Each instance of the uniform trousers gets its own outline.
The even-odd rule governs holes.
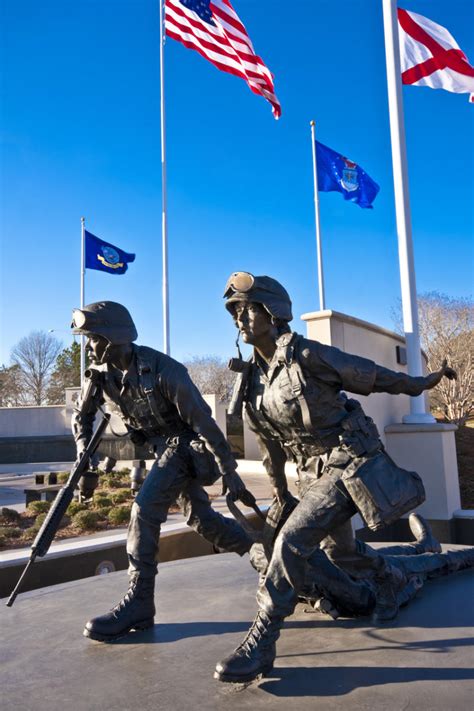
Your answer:
[[[217,548],[242,555],[248,552],[253,542],[250,537],[235,520],[225,517],[213,509],[208,495],[200,482],[205,474],[198,469],[190,451],[189,438],[176,437],[156,452],[156,459],[141,488],[132,507],[131,518],[128,531],[127,548],[130,575],[138,574],[145,579],[156,575],[161,525],[167,520],[168,510],[172,504],[177,503],[185,516],[187,525],[197,532]],[[205,452],[199,461],[209,469],[215,466],[211,452]]]
[[[302,486],[300,490],[300,501],[283,526],[275,540],[273,553],[265,575],[260,583],[257,595],[258,605],[270,615],[285,617],[292,614],[298,600],[298,592],[307,588],[309,572],[317,585],[319,570],[322,579],[326,576],[324,558],[318,552],[318,548],[338,567],[357,580],[373,580],[376,586],[384,581],[390,573],[390,568],[383,556],[364,544],[355,540],[349,519],[358,511],[342,482],[343,469],[327,466],[319,478],[309,473],[302,477]]]

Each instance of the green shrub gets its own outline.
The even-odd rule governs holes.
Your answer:
[[[0,537],[3,537],[4,539],[13,538],[20,538],[23,532],[21,528],[17,527],[2,526],[0,529]]]
[[[73,517],[74,516],[78,513],[82,511],[86,511],[88,507],[84,504],[76,501],[72,501],[69,505],[67,509],[67,513],[68,515]]]
[[[34,528],[37,532],[41,526],[46,518],[47,514],[48,513],[39,513],[36,518],[31,528]]]
[[[12,527],[10,528],[9,529],[9,536],[12,538],[19,538],[22,536],[23,532],[22,528],[16,527]]]
[[[117,472],[118,475],[122,477],[129,477],[131,472],[131,469],[125,467]]]
[[[127,484],[126,480],[121,480],[123,479],[116,476],[114,476],[107,479],[107,485],[111,488],[123,488],[124,484]]]
[[[11,509],[3,506],[0,510],[0,523],[16,523],[21,520],[21,516],[19,512],[14,509]]]
[[[108,515],[112,508],[111,506],[105,506],[97,509],[97,513],[102,520],[107,519],[108,519]]]
[[[7,538],[6,537],[3,533],[0,532],[0,548],[4,547],[6,543]]]
[[[70,473],[68,472],[59,472],[57,476],[58,485],[59,484],[65,484],[67,481],[69,477]]]
[[[44,501],[40,501],[32,501],[28,504],[27,508],[29,512],[40,514],[48,512],[51,506],[52,502]]]
[[[96,529],[99,521],[99,516],[96,511],[83,510],[85,511],[80,511],[74,515],[73,520],[73,525],[82,530],[92,530]]]
[[[111,507],[114,503],[111,497],[110,497],[100,493],[95,496],[93,501],[94,505],[98,508]]]
[[[115,505],[124,503],[130,500],[131,496],[131,493],[129,489],[121,489],[116,492],[114,492],[111,496],[112,501]]]
[[[124,505],[116,507],[110,511],[108,515],[108,519],[110,523],[115,525],[128,523],[130,519],[131,507]]]

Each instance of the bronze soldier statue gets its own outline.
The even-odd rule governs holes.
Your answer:
[[[318,553],[319,546],[333,564],[356,580],[372,580],[375,593],[374,620],[381,621],[393,619],[398,612],[399,594],[408,583],[402,568],[353,537],[350,518],[358,511],[369,526],[375,529],[390,523],[422,502],[424,498],[423,486],[417,474],[399,469],[384,449],[373,421],[365,415],[359,403],[342,393],[343,388],[363,396],[373,392],[403,393],[416,396],[439,383],[442,377],[456,378],[455,372],[444,363],[442,369],[425,377],[413,377],[379,366],[372,361],[305,338],[291,331],[288,324],[292,320],[291,299],[281,284],[268,276],[255,277],[247,272],[236,272],[228,279],[225,292],[226,304],[244,341],[255,347],[251,362],[236,362],[239,373],[232,404],[234,412],[243,405],[250,425],[257,437],[277,501],[283,506],[289,497],[284,469],[287,456],[296,462],[299,482],[299,502],[277,535],[268,565],[260,579],[257,595],[258,613],[244,641],[230,656],[217,664],[216,677],[223,681],[249,681],[272,670],[276,652],[275,645],[285,618],[292,613],[307,580],[309,561],[314,577],[325,568],[325,558]]]
[[[73,311],[73,333],[87,336],[86,348],[93,365],[88,371],[80,402],[74,413],[72,423],[78,455],[83,451],[92,435],[95,416],[99,408],[105,403],[120,415],[135,443],[149,445],[155,461],[133,504],[127,540],[130,586],[123,599],[108,613],[88,621],[83,634],[95,640],[108,641],[121,637],[134,629],[144,629],[152,626],[155,613],[154,599],[160,528],[166,520],[170,505],[176,501],[181,508],[189,525],[219,549],[244,554],[249,551],[253,541],[237,522],[214,511],[204,487],[213,483],[222,475],[224,491],[228,490],[234,500],[245,492],[245,486],[236,471],[236,462],[224,437],[211,415],[210,409],[191,380],[185,367],[165,354],[144,346],[135,345],[137,331],[128,310],[120,304],[109,301],[101,301]]]

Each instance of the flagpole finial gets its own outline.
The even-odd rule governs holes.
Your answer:
[[[81,217],[81,223],[84,223],[85,221],[85,217]]]
[[[315,121],[313,120],[310,121],[310,126],[313,127],[315,126]]]

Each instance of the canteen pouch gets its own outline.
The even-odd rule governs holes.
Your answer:
[[[353,461],[343,474],[342,480],[347,491],[365,522],[370,529],[376,531],[383,527],[392,523],[421,504],[425,499],[425,490],[421,479],[416,472],[408,471],[398,467],[385,451],[381,451],[374,455],[359,462]]]

